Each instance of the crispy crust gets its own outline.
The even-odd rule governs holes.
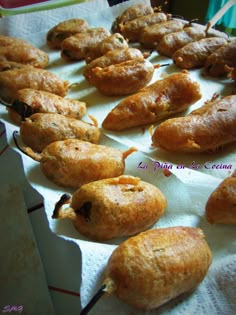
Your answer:
[[[187,108],[201,98],[200,88],[197,82],[192,81],[189,75],[185,73],[177,73],[167,77],[167,78],[157,81],[143,89],[139,92],[124,99],[107,115],[102,124],[103,128],[111,130],[124,130],[133,127],[141,126],[154,123],[163,118],[182,111]]]
[[[194,288],[203,280],[208,270],[212,260],[212,254],[204,238],[203,232],[199,228],[183,227],[172,227],[170,228],[160,228],[143,232],[136,236],[130,238],[114,250],[108,262],[105,272],[105,284],[113,290],[115,295],[126,303],[138,308],[147,310],[156,308],[177,296]]]
[[[132,176],[123,175],[115,178],[101,180],[84,185],[73,194],[71,206],[76,213],[74,224],[77,230],[84,235],[95,240],[102,241],[117,237],[132,235],[145,230],[152,225],[163,215],[166,205],[166,200],[163,194],[157,187]],[[88,202],[90,206],[87,213],[81,211]]]
[[[219,100],[213,101],[206,104],[200,108],[194,111],[186,117],[182,117],[169,119],[159,125],[156,129],[152,137],[153,144],[156,146],[168,151],[179,152],[202,152],[211,150],[215,150],[220,146],[227,144],[236,140],[236,95],[232,95],[223,98]]]
[[[78,119],[82,118],[86,113],[86,103],[82,102],[78,100],[74,99],[65,98],[55,94],[44,91],[27,88],[21,89],[17,91],[14,101],[21,103],[27,104],[31,108],[34,113],[56,113]],[[12,110],[9,110],[9,113],[12,120],[18,124],[22,123],[21,122],[22,118],[19,114]]]
[[[203,28],[190,26],[191,27],[186,27],[182,30],[165,35],[161,40],[157,47],[157,51],[162,55],[164,55],[170,57],[179,49],[186,45],[187,44],[206,37],[206,34],[204,29]]]
[[[111,51],[115,49],[125,49],[129,48],[128,43],[122,35],[118,33],[116,33],[107,37],[100,42],[87,48],[85,56],[86,63],[90,63],[93,60],[105,54],[109,51]]]
[[[220,185],[213,191],[208,200],[206,206],[206,218],[210,223],[215,224],[219,223],[220,224],[236,224],[236,170],[232,175],[224,179]]]
[[[24,40],[19,38],[11,37],[0,35],[0,61],[12,61],[30,65],[39,68],[46,68],[48,64],[49,60],[48,54],[40,49],[35,47],[31,44]]]
[[[78,33],[63,40],[61,47],[61,56],[64,60],[68,61],[81,60],[85,58],[88,48],[97,44],[101,42],[102,40],[111,35],[109,31],[102,27],[98,27],[100,28],[93,28],[86,30],[82,33]]]
[[[130,7],[125,10],[124,11],[121,15],[117,17],[112,26],[112,32],[120,32],[121,30],[120,24],[121,25],[122,25],[128,22],[141,16],[144,16],[149,14],[153,14],[154,12],[153,8],[149,5],[143,4],[139,4]]]
[[[80,33],[88,29],[89,27],[88,23],[84,19],[80,19],[74,18],[76,19],[70,19],[62,22],[56,25],[47,32],[46,38],[47,44],[50,48],[55,49],[60,49],[63,40],[75,34]]]
[[[156,48],[156,47],[164,36],[170,33],[176,32],[182,30],[184,26],[187,22],[183,20],[174,19],[165,22],[159,23],[145,27],[141,32],[139,40],[144,47],[149,48]]]
[[[140,32],[147,26],[167,21],[167,17],[168,18],[166,14],[162,12],[156,12],[158,13],[148,14],[150,15],[141,16],[137,18],[120,25],[120,31],[123,36],[130,41],[137,41],[139,40]]]
[[[40,152],[49,144],[56,141],[75,138],[93,143],[98,143],[100,138],[100,129],[90,124],[74,118],[64,116],[59,114],[47,113],[37,113],[32,115],[23,122],[20,129],[20,132],[23,142],[28,146],[35,151]]]
[[[136,59],[125,61],[121,63],[102,68],[97,67],[93,68],[90,77],[90,83],[94,85],[102,94],[111,96],[126,95],[131,94],[136,92],[147,85],[151,81],[154,71],[154,66],[148,60],[142,59]]]
[[[0,97],[7,102],[11,102],[16,98],[18,90],[26,88],[31,88],[37,90],[41,90],[62,96],[66,96],[68,89],[68,82],[61,79],[55,74],[49,71],[43,69],[39,69],[32,67],[24,67],[22,68],[0,72]]]
[[[194,42],[190,43],[179,49],[173,54],[172,58],[176,66],[182,69],[191,69],[200,67],[204,66],[204,64],[208,56],[214,52],[216,50],[227,43],[227,40],[223,38],[211,37],[213,38],[204,38]]]
[[[111,65],[118,64],[122,62],[139,58],[140,60],[144,58],[140,50],[135,48],[125,48],[123,49],[115,49],[111,51],[108,51],[107,53],[100,57],[92,61],[88,64],[86,66],[83,73],[84,76],[89,82],[92,75],[92,69],[96,67],[103,68],[107,67]]]
[[[125,168],[125,164],[122,152],[114,148],[101,145],[94,144],[80,140],[74,139],[69,139],[62,141],[57,141],[50,144],[42,151],[41,166],[43,172],[47,178],[56,184],[63,187],[79,188],[84,184],[100,179],[114,177],[122,175]]]
[[[224,45],[211,54],[206,60],[204,67],[207,73],[211,76],[216,77],[223,76],[227,75],[227,71],[225,66],[232,67],[236,66],[236,40],[234,40]]]

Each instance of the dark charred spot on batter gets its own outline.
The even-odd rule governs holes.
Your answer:
[[[19,114],[22,118],[22,120],[26,120],[24,119],[32,115],[33,113],[34,115],[34,112],[33,108],[26,104],[26,103],[18,101],[19,100],[15,100],[12,105],[11,108]]]
[[[64,51],[63,49],[62,54],[69,58],[71,58],[72,57],[69,51],[65,50]]]
[[[221,108],[220,108],[216,110],[218,111],[216,112],[223,112],[227,111],[227,109]]]
[[[207,66],[207,72],[210,72],[213,67],[213,65],[211,64]]]
[[[56,39],[57,39],[61,41],[62,41],[67,38],[67,34],[63,33],[58,33],[55,35]]]
[[[48,31],[47,37],[47,41],[51,42],[53,40],[54,34],[51,30],[49,33]]]
[[[90,202],[85,202],[80,208],[75,210],[75,212],[77,215],[81,215],[86,221],[89,221],[90,219],[91,213],[92,203]]]

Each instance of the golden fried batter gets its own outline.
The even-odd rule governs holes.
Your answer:
[[[167,21],[168,16],[165,13],[161,12],[156,12],[158,13],[148,14],[150,15],[141,16],[137,18],[127,22],[124,24],[120,24],[120,31],[123,36],[130,41],[138,41],[139,39],[140,33],[143,29],[145,27],[151,25],[156,24]]]
[[[131,150],[123,153],[119,150],[111,147],[96,144],[76,139],[65,139],[67,140],[57,141],[52,143],[45,147],[41,154],[34,152],[30,148],[25,148],[24,151],[35,160],[40,162],[42,171],[46,177],[54,183],[60,186],[74,188],[76,189],[87,183],[101,179],[119,176],[123,174],[125,169],[125,158],[135,150]]]
[[[119,16],[116,19],[113,23],[112,26],[112,32],[120,32],[120,24],[122,25],[128,22],[141,16],[150,15],[148,14],[153,14],[154,12],[153,8],[149,5],[145,4],[138,4],[128,8]]]
[[[6,60],[8,61],[0,61],[0,72],[6,71],[9,70],[19,69],[29,67],[29,68],[32,67],[32,66],[24,64],[18,62],[10,61]]]
[[[68,61],[81,60],[85,58],[87,52],[89,47],[93,46],[100,42],[107,37],[111,35],[109,31],[104,28],[100,27],[98,28],[93,28],[86,30],[82,33],[78,33],[65,39],[62,43],[61,49],[62,49],[61,53],[61,57],[65,60]]]
[[[68,81],[64,81],[55,74],[49,71],[43,69],[39,69],[31,67],[24,67],[22,68],[0,72],[0,98],[8,102],[12,102],[17,96],[17,91],[21,89],[27,88],[31,88],[37,90],[41,90],[62,96],[64,96],[67,94],[69,83]]]
[[[191,112],[188,116],[169,119],[159,125],[152,136],[152,140],[154,145],[168,151],[179,152],[202,152],[211,150],[215,150],[219,147],[228,143],[234,142],[236,139],[236,95],[233,95],[222,98],[222,99],[209,102],[198,109]]]
[[[156,47],[164,36],[170,33],[176,32],[182,30],[184,26],[187,23],[183,20],[174,19],[166,22],[154,24],[146,27],[142,30],[140,35],[139,40],[144,47],[149,48],[156,48]]]
[[[194,289],[198,284],[202,282],[207,273],[212,261],[212,256],[210,248],[204,238],[204,235],[201,229],[189,227],[171,227],[169,228],[160,228],[143,232],[138,235],[128,239],[115,249],[108,261],[104,277],[105,290],[108,294],[112,293],[125,302],[137,308],[147,310],[154,309],[185,292]]]
[[[26,64],[28,64],[37,68],[44,68],[48,65],[49,59],[47,53],[35,47],[31,44],[24,40],[19,38],[4,36],[5,35],[0,35],[0,61],[12,61],[21,63]]]
[[[82,234],[90,238],[98,241],[102,241],[122,236],[133,235],[145,230],[156,222],[163,214],[167,204],[166,199],[160,190],[155,186],[143,181],[136,177],[125,175],[119,177],[100,180],[93,182],[84,185],[73,194],[70,208],[62,209],[53,217],[58,218],[63,218],[67,217],[72,218],[74,224],[77,230]]]
[[[50,48],[55,49],[60,49],[63,40],[75,34],[80,33],[88,29],[89,27],[88,22],[83,19],[76,18],[72,19],[66,20],[56,25],[47,32],[46,38],[47,44]]]
[[[142,58],[143,59],[136,59],[125,61],[121,63],[102,68],[97,67],[92,69],[90,77],[90,83],[94,85],[102,94],[111,96],[124,95],[131,94],[136,92],[145,86],[151,81],[154,71],[154,66],[149,61]]]
[[[227,43],[227,40],[223,38],[211,37],[213,38],[204,38],[194,42],[190,43],[179,49],[172,55],[172,58],[176,66],[182,69],[191,69],[200,67],[204,66],[204,64],[208,56],[214,52],[216,50]]]
[[[212,224],[216,223],[223,224],[236,224],[236,171],[234,171],[232,175],[224,179],[221,183],[212,193],[209,197],[207,202],[205,212],[206,210],[206,219]]]
[[[170,33],[164,36],[159,43],[157,47],[157,50],[159,54],[164,55],[170,57],[174,54],[174,52],[181,48],[187,44],[201,39],[206,37],[206,34],[204,29],[199,27],[191,26],[189,27],[185,27],[184,29],[177,32]]]
[[[102,68],[108,67],[108,66],[121,63],[122,62],[139,58],[140,60],[144,58],[143,55],[139,49],[133,48],[125,48],[123,49],[115,49],[111,51],[108,51],[107,53],[100,57],[92,61],[88,64],[86,66],[83,73],[84,77],[90,82],[90,78],[92,75],[92,69],[97,67]]]
[[[167,77],[167,78],[157,81],[143,89],[139,92],[124,99],[108,114],[102,124],[103,128],[111,130],[122,130],[137,126],[140,126],[154,123],[161,119],[182,111],[200,99],[201,97],[200,87],[198,83],[193,81],[187,73],[177,73]]]
[[[87,48],[85,57],[86,63],[90,63],[93,60],[105,54],[109,51],[111,51],[115,49],[125,49],[129,48],[128,43],[121,34],[117,33],[115,33],[105,38],[105,39],[98,43]]]
[[[236,65],[236,40],[232,40],[232,41],[223,46],[219,48],[215,51],[207,58],[204,66],[207,73],[211,76],[217,77],[222,76],[227,74],[226,67],[224,66],[232,67]]]
[[[85,141],[93,143],[98,143],[100,139],[100,129],[93,125],[74,118],[64,116],[59,114],[47,113],[37,113],[32,115],[23,122],[20,128],[20,133],[23,141],[26,145],[30,147],[35,151],[40,152],[49,144],[56,141],[68,139],[79,139]]]

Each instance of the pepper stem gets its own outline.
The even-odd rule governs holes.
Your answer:
[[[106,284],[103,284],[94,296],[80,313],[80,315],[87,315],[88,313],[91,309],[97,302],[106,292]]]

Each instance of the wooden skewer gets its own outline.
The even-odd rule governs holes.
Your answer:
[[[102,285],[101,287],[90,301],[80,313],[80,315],[87,315],[88,313],[91,309],[97,302],[106,292],[106,284]]]
[[[236,4],[236,0],[230,0],[215,14],[207,24],[206,28],[206,32],[216,24],[220,19],[232,6]]]

